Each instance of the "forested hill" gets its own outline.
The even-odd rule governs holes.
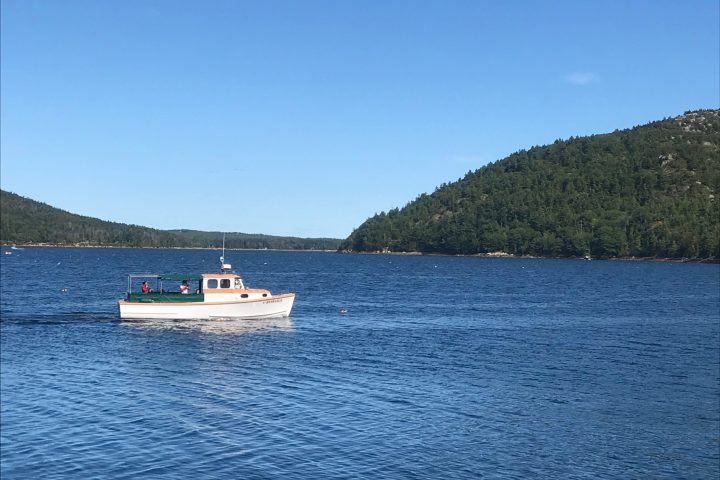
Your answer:
[[[700,110],[629,129],[606,134],[581,137],[520,151],[468,174],[457,182],[442,185],[431,195],[423,194],[403,208],[376,215],[357,228],[341,246],[341,250],[470,254],[504,252],[510,254],[549,257],[605,257],[720,258],[720,119],[718,110]]]
[[[222,246],[223,232],[206,232],[190,230],[160,230],[134,225],[110,222],[70,213],[12,193],[0,190],[0,244],[39,244],[93,246],[168,247],[189,247],[218,248]],[[340,243],[339,239],[286,237],[237,233],[226,233],[225,248],[317,250],[336,250]]]

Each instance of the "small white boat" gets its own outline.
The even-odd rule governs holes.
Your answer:
[[[289,317],[295,297],[295,293],[286,293],[273,295],[269,290],[246,288],[239,274],[231,272],[231,265],[223,263],[225,258],[221,257],[221,273],[205,273],[198,275],[129,275],[127,296],[118,301],[119,315],[121,319],[210,319],[218,318],[229,319],[256,319]],[[149,288],[146,283],[152,282],[156,287]],[[141,282],[145,288],[140,287]]]

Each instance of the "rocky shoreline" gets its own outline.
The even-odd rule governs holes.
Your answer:
[[[472,255],[413,252],[400,252],[382,251],[364,252],[342,251],[338,253],[369,255],[411,256],[446,256],[469,257],[492,258],[523,259],[538,259],[557,260],[561,259],[590,261],[591,260],[626,261],[646,261],[676,263],[707,263],[709,264],[720,263],[720,259],[714,258],[683,258],[661,257],[637,257],[633,256],[603,257],[548,257],[528,255],[517,255],[504,252],[494,252],[471,254]]]

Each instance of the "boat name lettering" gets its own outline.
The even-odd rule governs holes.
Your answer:
[[[282,299],[272,299],[274,300],[269,300],[262,302],[265,304],[277,303],[282,302]]]

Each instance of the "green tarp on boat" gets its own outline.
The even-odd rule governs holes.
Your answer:
[[[186,280],[190,281],[194,280],[197,281],[202,280],[202,276],[197,274],[188,275],[176,274],[170,274],[166,275],[160,275],[159,278],[160,280],[179,281]]]

